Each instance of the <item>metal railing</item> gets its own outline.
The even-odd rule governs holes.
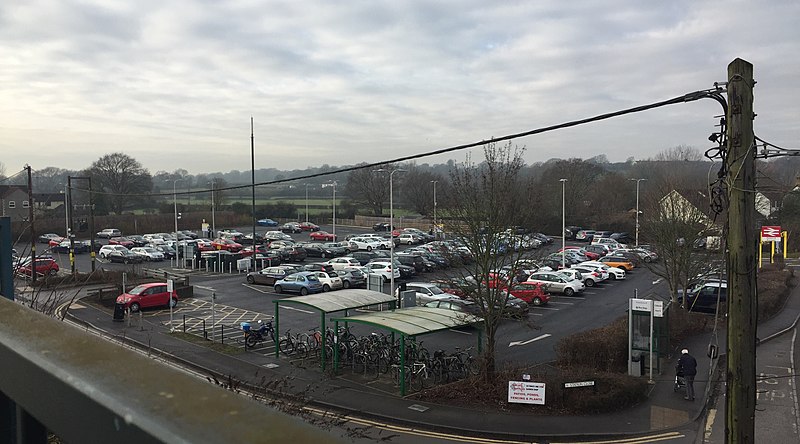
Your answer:
[[[0,297],[0,433],[0,443],[45,443],[47,429],[66,442],[113,442],[119,444],[153,442],[176,443],[222,443],[281,442],[305,443],[336,442],[337,438],[294,417],[269,409],[263,405],[160,363],[132,350],[114,344],[4,298]]]

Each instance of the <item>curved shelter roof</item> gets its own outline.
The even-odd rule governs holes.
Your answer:
[[[446,309],[427,307],[410,307],[396,310],[367,313],[346,317],[333,318],[334,321],[366,324],[386,329],[408,336],[416,336],[448,329],[471,325],[482,321],[482,319],[465,313]]]
[[[397,298],[391,295],[376,291],[363,289],[343,289],[338,291],[313,294],[277,300],[275,304],[291,304],[304,305],[318,310],[325,313],[329,313],[338,311],[361,308],[373,305],[396,302]]]

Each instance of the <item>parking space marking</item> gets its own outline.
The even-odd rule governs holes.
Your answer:
[[[277,294],[270,290],[265,290],[257,286],[245,283],[242,283],[242,285],[253,290],[266,294]]]
[[[537,309],[556,311],[561,310],[557,308],[552,308],[539,306],[534,307]]]
[[[570,305],[574,305],[574,303],[572,302],[566,302],[552,301],[552,300],[548,303],[553,304]]]
[[[314,312],[306,310],[298,309],[299,308],[289,307],[284,305],[280,305],[280,308],[290,310],[297,311],[309,314],[313,314]]]

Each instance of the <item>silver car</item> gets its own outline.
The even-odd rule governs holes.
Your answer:
[[[541,283],[545,286],[547,291],[552,293],[555,292],[564,294],[566,296],[571,296],[585,289],[584,283],[558,272],[538,272],[530,275],[527,280]]]

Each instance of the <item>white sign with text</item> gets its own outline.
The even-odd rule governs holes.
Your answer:
[[[528,381],[509,381],[508,392],[508,402],[545,405],[545,383],[532,382]]]

